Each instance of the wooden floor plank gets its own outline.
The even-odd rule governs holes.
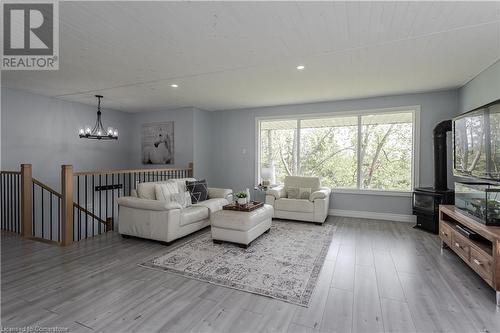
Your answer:
[[[137,265],[150,258],[165,253],[170,247],[156,242],[137,239],[123,239],[114,231],[64,248],[22,239],[14,234],[2,232],[1,255],[1,320],[4,327],[33,325],[67,327],[70,332],[154,332],[365,332],[500,332],[500,318],[494,299],[495,293],[453,253],[441,249],[437,236],[414,229],[407,223],[361,219],[330,217],[328,222],[338,225],[308,308],[237,290],[214,285],[161,271],[146,269]],[[177,246],[200,234],[196,233],[173,244]]]

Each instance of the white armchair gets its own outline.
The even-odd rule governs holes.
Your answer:
[[[321,224],[326,220],[328,213],[331,190],[326,187],[321,187],[321,183],[319,177],[310,177],[288,176],[284,180],[284,185],[272,188],[266,192],[266,204],[271,204],[274,208],[274,217],[279,218],[313,222]],[[287,193],[290,188],[305,189],[310,189],[311,193],[307,198],[288,198]]]
[[[154,188],[154,185],[163,182],[148,182],[140,184],[140,191],[133,191],[132,196],[118,198],[119,209],[118,224],[119,233],[126,237],[131,236],[161,241],[169,243],[176,239],[180,238],[203,228],[210,224],[210,214],[221,209],[225,205],[232,201],[232,190],[228,189],[208,188],[208,200],[199,203],[183,209],[179,203],[156,200]],[[180,192],[186,192],[185,180],[194,180],[195,179],[187,178],[173,180],[177,183]]]

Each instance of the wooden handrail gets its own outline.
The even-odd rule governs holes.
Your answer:
[[[63,196],[60,193],[46,185],[38,180],[34,178],[32,178],[33,183],[39,186],[56,196],[60,198]]]
[[[22,173],[19,171],[0,171],[1,174],[10,174],[19,175]]]
[[[190,171],[193,169],[191,168],[188,167],[184,168],[154,168],[148,169],[150,168],[140,169],[123,169],[94,171],[90,171],[74,172],[73,175],[76,176],[94,175],[115,174],[132,173],[155,172],[165,172],[186,171]]]
[[[80,210],[82,212],[97,220],[101,223],[105,224],[105,225],[107,224],[106,220],[104,220],[94,214],[78,204],[79,203],[73,202],[73,206]]]

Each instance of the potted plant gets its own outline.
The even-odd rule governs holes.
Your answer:
[[[239,205],[243,205],[247,203],[247,193],[245,192],[239,192],[235,194],[235,196]]]

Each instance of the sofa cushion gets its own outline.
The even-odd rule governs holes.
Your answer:
[[[207,200],[208,196],[208,194],[207,183],[205,179],[204,180],[194,181],[186,181],[186,187],[188,191],[189,191],[191,195],[192,203],[194,204]]]
[[[309,198],[311,194],[311,188],[301,188],[303,187],[299,188],[299,199],[309,199]]]
[[[174,202],[178,203],[182,208],[186,208],[191,206],[192,205],[190,193],[186,191],[186,192],[172,194],[171,199]]]
[[[172,198],[173,194],[179,193],[178,192],[178,188],[176,183],[172,181],[168,181],[164,183],[157,183],[154,185],[155,191],[156,200],[165,201],[170,201],[174,198]]]
[[[229,203],[227,199],[221,198],[212,198],[214,199],[210,199],[194,204],[194,206],[198,206],[205,207],[209,209],[210,213],[213,213],[222,209],[223,206],[228,204]]]
[[[209,211],[207,207],[199,206],[192,206],[181,210],[180,218],[180,225],[182,226],[201,221],[201,220],[208,219],[209,217]]]
[[[292,199],[298,199],[299,197],[299,188],[297,187],[288,187],[286,188],[287,198]]]
[[[312,213],[314,209],[314,203],[308,200],[298,199],[294,199],[282,198],[280,199],[275,201],[275,209],[278,210],[298,212],[301,212]]]
[[[321,187],[320,177],[312,177],[292,176],[286,176],[284,182],[286,188],[292,187],[305,188],[310,188],[312,192],[313,192],[317,190]]]
[[[139,198],[152,200],[156,200],[155,187],[156,182],[145,182],[137,184],[137,194]]]

